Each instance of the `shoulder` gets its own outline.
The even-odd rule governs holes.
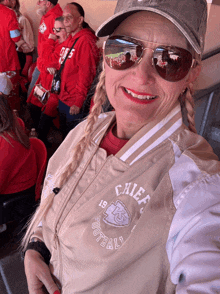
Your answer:
[[[204,138],[185,129],[184,128],[177,136],[173,136],[170,140],[173,146],[174,158],[174,163],[169,172],[171,182],[173,191],[173,196],[175,207],[184,197],[185,193],[193,188],[200,192],[211,185],[213,185],[211,179],[217,177],[218,181],[218,188],[220,191],[220,183],[219,179],[220,171],[220,163],[217,156],[214,153],[210,145]]]
[[[17,19],[16,16],[16,15],[13,9],[10,8],[4,5],[2,5],[2,10],[5,12],[3,13],[8,15],[6,16],[11,16],[13,18]]]
[[[57,4],[49,11],[48,12],[46,15],[48,15],[46,16],[54,20],[56,18],[60,16],[62,16],[63,11],[62,10],[59,4]]]
[[[87,29],[83,29],[74,37],[77,38],[78,38],[78,43],[84,42],[82,43],[86,43],[90,44],[88,43],[96,44],[97,38],[91,31],[92,30]]]

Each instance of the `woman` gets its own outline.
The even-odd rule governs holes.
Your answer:
[[[29,21],[25,16],[21,14],[20,9],[20,4],[19,0],[11,0],[11,8],[15,11],[18,21],[22,34],[22,38],[16,45],[18,46],[17,50],[19,59],[21,66],[21,74],[27,78],[28,76],[28,70],[33,61],[34,40],[34,36],[32,28]]]
[[[67,33],[64,24],[64,20],[62,16],[55,19],[54,26],[53,30],[54,34],[49,34],[48,41],[45,47],[43,63],[40,63],[41,71],[40,75],[35,85],[40,84],[46,90],[50,91],[53,78],[56,70],[59,69],[59,61],[57,57],[59,53],[63,46],[63,42],[67,39]],[[51,127],[53,119],[57,116],[58,98],[57,94],[50,93],[48,100],[46,104],[42,104],[34,94],[34,87],[27,100],[28,105],[29,109],[33,122],[33,128],[37,129],[39,139],[40,139],[44,142],[47,147],[51,144],[47,140],[47,136]]]
[[[10,215],[4,215],[4,207],[0,219],[0,227],[4,226],[6,229],[5,220],[5,216],[7,220],[21,220],[25,217],[29,216],[35,209],[35,185],[37,178],[37,166],[35,153],[30,144],[30,141],[23,128],[22,120],[18,120],[15,113],[11,109],[8,103],[5,91],[4,92],[0,86],[0,164],[0,201],[2,204],[5,200],[14,199],[18,196],[23,195],[27,195],[28,201],[24,200],[20,204],[17,200],[16,204],[10,212]]]
[[[81,5],[75,2],[71,2],[66,5],[63,11],[64,23],[67,33],[70,34],[62,49],[57,57],[60,61],[62,63],[70,49],[74,46],[67,59],[61,74],[61,87],[59,97],[60,129],[64,139],[70,130],[75,127],[83,116],[82,107],[87,95],[87,93],[91,85],[96,73],[96,69],[99,59],[99,51],[96,45],[97,38],[94,33],[94,32],[84,20],[85,14]]]
[[[115,15],[104,23],[98,30],[97,36],[110,35],[104,46],[104,68],[97,86],[93,107],[88,119],[71,132],[49,162],[42,198],[42,202],[26,235],[27,249],[25,256],[25,267],[30,293],[41,293],[41,286],[45,285],[49,293],[59,293],[58,286],[62,294],[73,293],[162,293],[216,293],[220,287],[219,254],[220,165],[209,144],[195,133],[192,86],[200,71],[206,24],[206,1],[172,1],[172,7],[169,1],[129,1],[119,0],[116,7]],[[99,115],[105,98],[105,92],[116,112]],[[185,104],[189,121],[189,129],[183,124],[179,99]],[[127,51],[131,57],[126,64]]]

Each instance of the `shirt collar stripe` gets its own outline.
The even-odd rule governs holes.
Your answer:
[[[177,122],[170,127],[167,131],[152,144],[137,156],[130,164],[131,166],[134,163],[148,152],[165,140],[171,136],[182,124],[182,118],[180,118]]]
[[[146,133],[129,148],[124,154],[120,156],[120,159],[123,161],[127,161],[128,158],[138,149],[156,133],[169,121],[179,112],[181,111],[180,106],[181,105],[178,105],[162,120],[149,131]],[[143,127],[141,131],[145,129],[145,127]],[[123,146],[126,147],[126,146],[127,145]]]

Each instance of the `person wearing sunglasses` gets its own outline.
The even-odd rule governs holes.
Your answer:
[[[32,75],[32,79],[28,89],[27,96],[28,97],[31,93],[32,89],[33,89],[40,74],[44,69],[44,49],[49,35],[53,33],[53,28],[55,19],[58,17],[62,16],[62,10],[58,2],[58,0],[39,0],[36,2],[37,6],[37,13],[41,18],[38,33],[38,43],[37,47],[38,55],[36,66],[34,70]]]
[[[77,293],[153,294],[218,293],[220,288],[220,242],[219,238],[220,226],[220,164],[210,145],[200,136],[196,134],[192,95],[193,83],[199,75],[205,35],[207,14],[207,5],[205,0],[142,0],[118,0],[114,15],[102,24],[96,33],[100,37],[109,36],[104,44],[103,61],[103,70],[96,88],[93,107],[86,121],[80,124],[70,133],[49,162],[44,185],[41,204],[26,234],[23,244],[27,249],[24,262],[30,293],[42,293],[38,289],[45,285],[49,293],[59,293],[61,288],[62,294]],[[107,113],[100,113],[107,94],[115,111]],[[186,110],[189,122],[187,127],[183,122],[181,106]]]
[[[44,63],[42,67],[42,70],[36,84],[41,84],[42,87],[48,91],[50,91],[53,78],[55,73],[59,68],[60,65],[57,56],[63,47],[66,40],[68,36],[64,24],[64,20],[62,16],[55,19],[53,30],[53,34],[50,34],[44,48]],[[43,105],[34,94],[34,89],[33,89],[27,100],[28,105],[33,123],[31,127],[35,128],[38,134],[38,138],[44,142],[47,147],[51,147],[51,143],[47,139],[48,134],[53,123],[54,118],[56,118],[58,114],[57,108],[59,100],[57,94],[50,93],[47,103]]]

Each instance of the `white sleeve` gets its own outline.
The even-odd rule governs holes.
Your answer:
[[[24,53],[28,53],[33,51],[34,49],[34,37],[32,28],[28,19],[22,15],[22,16],[19,17],[19,24],[21,28],[22,32],[22,37],[24,41],[24,44],[22,44],[21,48]]]
[[[170,264],[171,281],[177,285],[176,294],[184,294],[189,293],[193,294],[210,293],[220,293],[220,175],[216,174],[211,176],[206,174],[200,174],[197,180],[187,186],[175,197],[174,202],[177,209],[172,222],[167,243],[167,252]]]

